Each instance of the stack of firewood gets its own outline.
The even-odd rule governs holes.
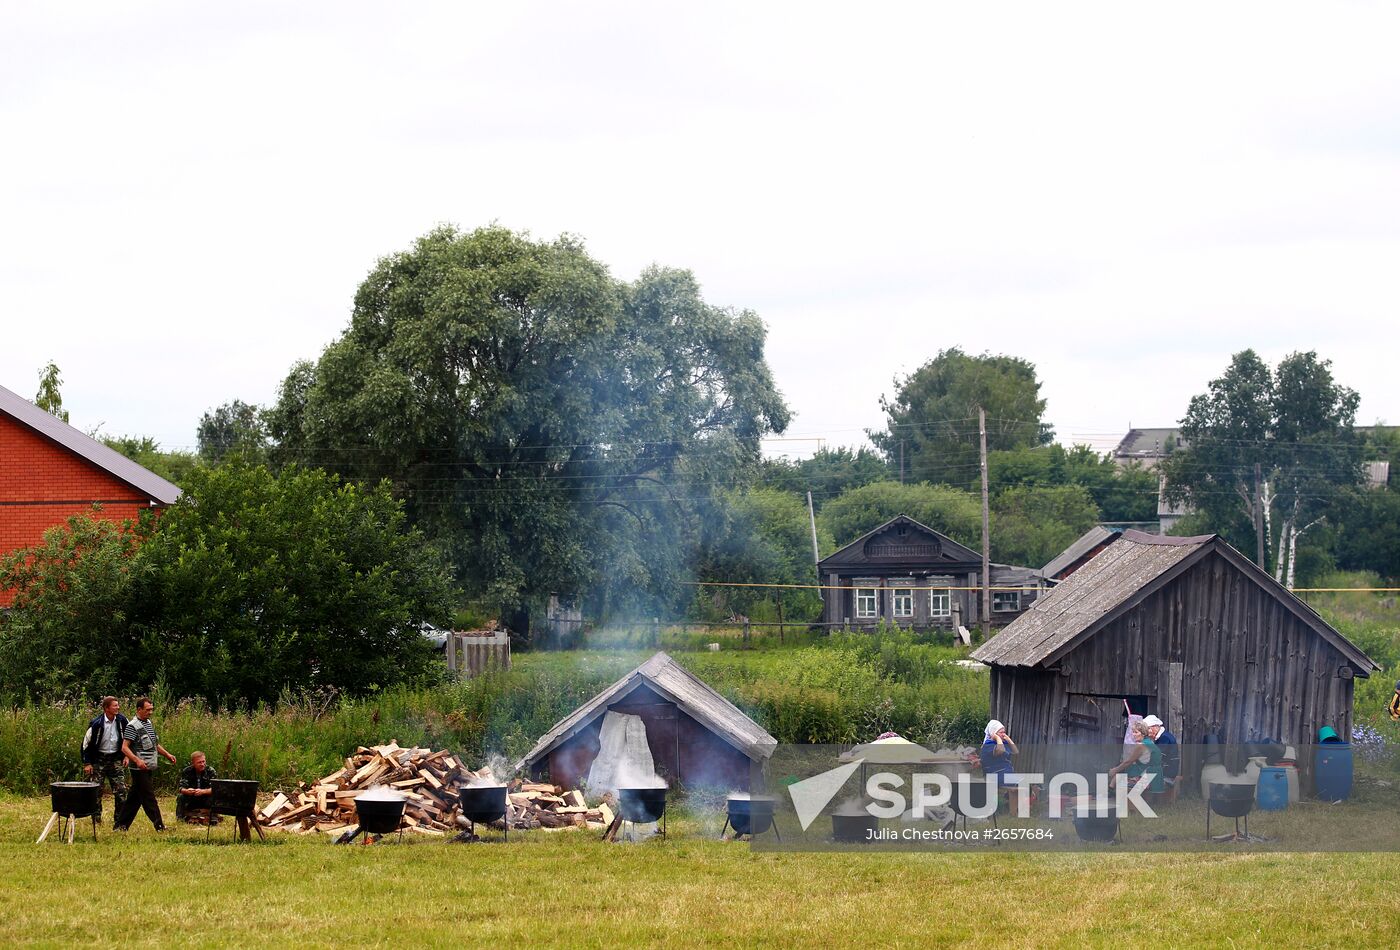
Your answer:
[[[354,754],[345,759],[343,767],[313,783],[302,783],[290,794],[279,792],[259,812],[266,825],[305,834],[317,831],[338,835],[357,824],[354,799],[371,788],[395,790],[405,796],[404,828],[429,835],[444,835],[452,831],[458,806],[458,789],[479,778],[477,774],[466,769],[458,759],[445,750],[435,752],[426,748],[401,748],[392,740],[387,745],[358,747]]]
[[[358,825],[354,802],[356,797],[372,788],[394,790],[405,795],[404,830],[439,836],[455,832],[466,825],[459,815],[459,789],[474,784],[495,781],[489,768],[472,771],[446,750],[436,751],[424,748],[400,748],[394,739],[384,746],[359,746],[338,770],[311,783],[300,783],[291,793],[278,792],[258,811],[261,824],[302,834],[321,832],[341,836]],[[580,791],[565,791],[555,785],[516,781],[510,784],[507,811],[511,829],[559,829],[577,827],[604,829],[611,824],[615,813],[607,795],[598,807],[588,808]]]
[[[564,791],[559,786],[529,782],[513,784],[508,796],[508,815],[511,829],[546,829],[553,830],[576,827],[602,830],[613,824],[614,812],[610,795],[605,794],[598,807],[589,808],[579,790]]]

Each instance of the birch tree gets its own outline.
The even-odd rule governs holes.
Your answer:
[[[1294,585],[1298,545],[1313,529],[1326,521],[1332,502],[1343,489],[1360,483],[1362,444],[1353,426],[1360,396],[1334,379],[1329,360],[1320,360],[1314,351],[1291,353],[1273,370],[1251,349],[1235,354],[1225,372],[1192,400],[1180,426],[1187,446],[1165,459],[1162,467],[1170,500],[1187,503],[1211,528],[1245,551],[1255,551],[1254,522],[1256,507],[1265,526],[1266,566],[1280,583]]]

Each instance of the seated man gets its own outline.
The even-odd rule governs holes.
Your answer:
[[[176,819],[196,824],[217,823],[219,819],[208,812],[210,797],[212,793],[212,782],[217,776],[215,770],[207,766],[206,756],[201,750],[191,754],[190,764],[182,770],[179,782],[179,791],[176,807]]]

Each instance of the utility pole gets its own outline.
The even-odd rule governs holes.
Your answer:
[[[900,483],[904,485],[905,479],[905,439],[900,439]]]
[[[1265,562],[1265,543],[1262,501],[1262,480],[1261,463],[1255,462],[1254,468],[1253,516],[1256,535],[1256,563],[1262,569],[1267,570]]]
[[[980,469],[981,473],[982,531],[982,591],[981,620],[982,636],[985,643],[990,631],[990,547],[989,524],[989,493],[985,409],[979,405]]]
[[[822,580],[819,567],[819,550],[812,497],[812,492],[807,490],[807,497],[814,563],[814,572],[817,578],[818,592],[823,604],[822,617],[823,621],[829,623],[834,621],[835,609],[830,609],[824,589],[821,589]],[[779,609],[781,617],[781,600],[779,600]],[[780,625],[780,641],[782,634],[782,629]],[[830,628],[826,628],[829,633]]]

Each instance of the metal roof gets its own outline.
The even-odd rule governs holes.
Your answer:
[[[1178,447],[1177,441],[1180,435],[1179,428],[1131,428],[1114,450],[1113,454],[1118,457],[1162,457]]]
[[[752,759],[769,758],[777,744],[777,740],[725,698],[681,666],[665,652],[657,652],[648,660],[561,720],[543,736],[532,750],[514,765],[516,772],[526,769],[607,711],[608,707],[644,684],[649,686],[718,736]]]
[[[4,387],[0,385],[0,411],[132,487],[148,498],[162,505],[172,505],[181,495],[180,488]]]
[[[1047,578],[1053,579],[1059,572],[1067,568],[1100,544],[1119,533],[1100,525],[1095,525],[1042,568],[1040,573]]]
[[[1293,594],[1216,535],[1178,538],[1153,535],[1131,530],[1039,599],[1023,614],[971,654],[972,658],[991,665],[1031,667],[1049,665],[1211,552],[1217,552],[1269,593],[1344,655],[1363,676],[1380,667]]]

